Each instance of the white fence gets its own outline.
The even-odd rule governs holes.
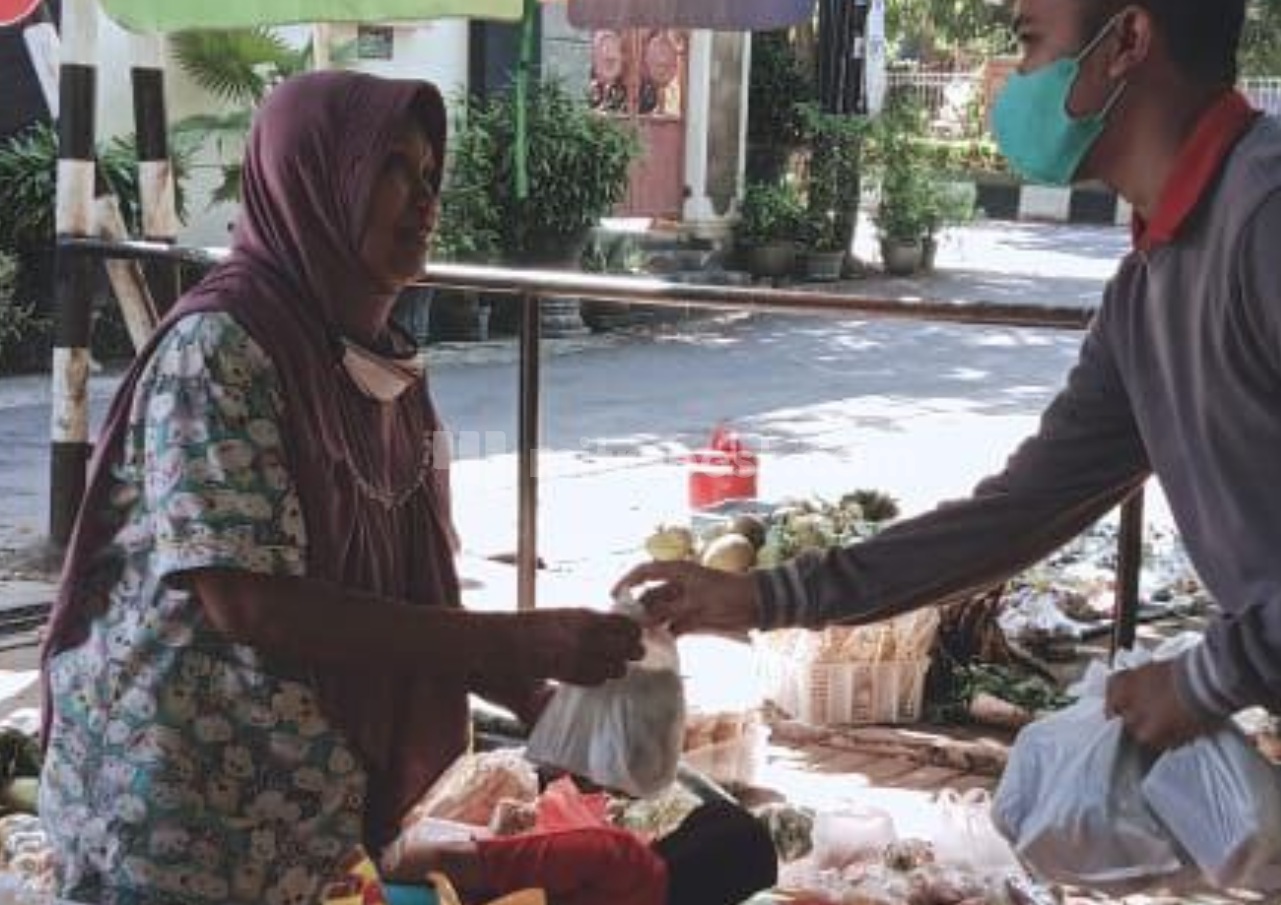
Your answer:
[[[932,131],[940,137],[969,137],[981,135],[985,129],[982,108],[982,76],[980,72],[946,72],[888,72],[888,100],[908,98],[928,112]]]
[[[1247,78],[1242,81],[1241,88],[1251,100],[1255,106],[1274,116],[1281,116],[1281,77],[1269,78]]]
[[[928,112],[932,131],[939,137],[974,137],[984,134],[986,126],[982,104],[983,81],[982,72],[892,72],[888,73],[888,93],[890,98],[910,98]],[[1274,116],[1281,116],[1281,77],[1243,79],[1240,87],[1255,106]]]

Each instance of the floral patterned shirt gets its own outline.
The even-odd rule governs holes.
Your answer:
[[[99,568],[109,604],[83,644],[54,658],[50,667],[54,716],[41,791],[40,810],[56,850],[60,894],[76,901],[118,905],[203,902],[296,905],[316,900],[320,885],[361,838],[365,774],[342,736],[325,721],[311,686],[244,645],[234,644],[211,625],[198,601],[167,579],[194,569],[216,567],[293,577],[304,574],[306,533],[280,430],[283,402],[274,365],[237,322],[225,313],[203,313],[181,319],[163,339],[137,387],[112,504],[120,527]]]

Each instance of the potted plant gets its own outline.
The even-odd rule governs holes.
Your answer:
[[[850,242],[850,238],[838,219],[834,209],[823,209],[811,202],[805,210],[804,249],[799,256],[799,269],[804,280],[815,282],[833,282],[841,278]]]
[[[576,270],[591,229],[621,201],[627,189],[630,166],[639,152],[639,142],[631,130],[615,120],[594,113],[586,103],[573,97],[558,80],[532,85],[527,102],[527,168],[530,176],[528,198],[517,200],[514,161],[517,99],[511,90],[486,98],[472,98],[466,105],[465,119],[454,140],[470,147],[470,154],[455,156],[451,173],[451,188],[460,182],[485,196],[497,219],[493,221],[497,247],[504,262],[520,266]],[[551,336],[583,329],[578,300],[560,299],[543,302],[544,330]],[[518,309],[509,304],[503,313],[510,317]]]
[[[634,275],[643,271],[644,255],[634,236],[626,233],[612,233],[599,229],[594,232],[584,252],[581,264],[582,271],[598,274]],[[631,303],[598,300],[583,302],[582,315],[587,327],[594,332],[605,332],[629,326],[636,316]]]
[[[840,278],[854,235],[861,184],[862,145],[869,126],[864,118],[823,112],[815,104],[805,104],[799,108],[810,150],[806,176],[805,251],[802,255],[802,272],[806,279],[832,281]]]
[[[911,275],[920,269],[924,260],[925,242],[937,217],[935,197],[935,177],[931,171],[928,156],[920,140],[922,131],[921,112],[909,104],[896,104],[886,108],[874,130],[874,160],[879,179],[879,199],[874,215],[879,237],[883,264],[892,275]]]
[[[496,159],[490,141],[491,137],[484,129],[462,129],[451,143],[447,186],[442,193],[439,221],[433,244],[433,259],[446,262],[481,264],[491,263],[501,258],[500,241],[501,216],[492,199],[491,185],[494,178]],[[441,290],[433,294],[434,334],[439,339],[485,341],[488,337],[493,304],[477,291]]]
[[[975,209],[975,192],[973,186],[945,180],[927,173],[925,189],[927,193],[927,220],[926,233],[922,243],[922,258],[921,269],[928,274],[934,271],[939,235],[949,227],[968,222],[973,218]]]
[[[759,183],[748,185],[740,209],[740,218],[736,227],[736,240],[746,256],[746,267],[756,277],[776,278],[790,275],[795,265],[798,239],[805,233],[805,208],[801,195],[789,184],[784,182],[775,184]]]

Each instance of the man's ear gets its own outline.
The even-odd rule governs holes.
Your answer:
[[[1117,16],[1115,26],[1117,39],[1114,45],[1116,48],[1108,64],[1108,76],[1117,81],[1129,78],[1131,74],[1145,63],[1153,52],[1159,39],[1152,14],[1140,6],[1131,6],[1122,10]]]

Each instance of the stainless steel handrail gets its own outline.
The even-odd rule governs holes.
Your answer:
[[[986,302],[953,302],[929,299],[910,300],[855,296],[819,290],[742,287],[684,283],[649,277],[602,276],[575,272],[432,263],[425,269],[419,284],[436,288],[470,290],[515,296],[521,305],[518,512],[518,607],[528,610],[536,605],[537,455],[540,440],[539,329],[537,314],[543,298],[562,296],[657,306],[698,307],[727,310],[846,316],[973,325],[1072,330],[1086,330],[1095,310],[1069,306],[1042,306]],[[1123,505],[1118,551],[1117,638],[1132,644],[1141,554],[1143,498],[1140,490]],[[174,246],[151,242],[64,238],[58,242],[62,249],[102,258],[161,259],[198,266],[213,266],[226,257],[226,250]]]

